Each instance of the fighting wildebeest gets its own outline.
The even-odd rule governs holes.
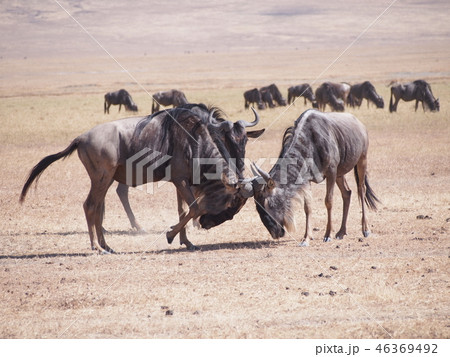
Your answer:
[[[184,93],[181,91],[174,89],[167,91],[163,92],[161,91],[153,94],[152,97],[153,98],[152,103],[152,114],[160,110],[160,105],[164,106],[168,106],[173,105],[173,107],[184,105],[189,103]]]
[[[271,84],[271,85],[264,87],[260,88],[260,90],[261,92],[269,90],[271,94],[273,98],[273,99],[278,105],[282,106],[286,106],[286,101],[283,97],[277,86],[275,84]]]
[[[317,105],[319,110],[325,111],[325,108],[328,103],[332,110],[342,112],[345,108],[345,102],[342,98],[338,97],[336,93],[333,85],[329,82],[325,82],[316,89],[315,94]]]
[[[168,242],[171,243],[176,234],[180,233],[180,244],[185,244],[189,250],[194,247],[185,235],[185,225],[192,218],[205,217],[206,222],[201,225],[209,228],[226,220],[240,209],[248,196],[244,191],[248,185],[235,181],[242,176],[247,137],[256,137],[262,134],[263,130],[246,133],[245,128],[256,125],[260,119],[254,110],[255,120],[252,124],[242,120],[232,123],[221,118],[217,110],[210,110],[203,105],[191,104],[167,111],[162,111],[146,117],[124,119],[109,123],[101,124],[74,139],[66,149],[56,154],[45,157],[32,170],[22,190],[20,199],[22,203],[32,182],[38,179],[45,169],[56,160],[67,157],[76,150],[91,179],[91,188],[84,206],[92,248],[104,252],[112,252],[111,248],[106,244],[102,224],[104,213],[104,201],[107,190],[114,180],[125,186],[134,186],[163,179],[171,181],[177,188],[177,193],[180,222],[167,233]],[[197,169],[197,176],[193,177],[196,162],[202,159],[212,160],[223,167],[223,177],[218,180],[206,180],[204,174],[211,174],[214,165],[200,165]],[[230,169],[232,158],[236,159],[237,173]],[[183,201],[189,205],[189,209],[186,213],[183,208]],[[166,177],[166,169],[170,167],[170,177]]]
[[[391,89],[391,93],[389,109],[391,113],[392,112],[396,111],[399,100],[410,101],[415,100],[415,111],[417,111],[419,101],[422,102],[422,107],[425,112],[425,105],[432,111],[439,111],[440,108],[439,99],[435,99],[432,93],[430,85],[426,81],[422,80],[416,80],[416,81],[404,84],[396,84],[392,85]],[[396,98],[394,103],[393,98]]]
[[[275,106],[275,104],[273,102],[273,96],[270,90],[266,87],[260,90],[262,100],[265,105],[270,108],[274,108]]]
[[[246,109],[248,109],[250,104],[256,104],[259,110],[261,110],[265,109],[265,104],[263,103],[260,91],[256,88],[244,92],[245,108]]]
[[[292,86],[288,88],[288,104],[294,103],[292,104],[294,104],[297,97],[303,97],[304,99],[304,105],[308,104],[306,103],[307,98],[313,105],[316,99],[313,91],[311,87],[308,83],[304,83],[296,86]]]
[[[352,107],[360,107],[363,99],[367,99],[367,105],[369,108],[369,103],[371,102],[375,104],[377,108],[384,108],[384,101],[382,97],[377,93],[374,86],[369,81],[365,81],[365,82],[353,85],[351,87],[349,94],[347,98],[347,104]]]
[[[253,179],[255,201],[257,210],[263,223],[274,239],[284,236],[285,232],[284,227],[288,229],[293,228],[294,222],[293,201],[301,190],[304,195],[304,208],[306,216],[306,229],[302,245],[308,245],[312,236],[311,215],[311,191],[310,182],[318,183],[326,179],[326,192],[325,203],[328,213],[328,218],[324,241],[329,241],[332,229],[331,213],[332,209],[333,190],[336,182],[341,192],[343,200],[343,213],[341,226],[335,237],[341,240],[346,234],[346,225],[351,193],[344,175],[353,169],[358,187],[358,196],[362,206],[362,232],[365,238],[370,233],[364,207],[364,202],[372,209],[376,209],[376,204],[378,200],[369,185],[366,171],[367,167],[368,135],[366,129],[362,123],[352,115],[347,113],[322,113],[314,109],[310,109],[302,114],[295,122],[294,126],[287,129],[284,134],[281,151],[277,162],[268,173],[255,166],[254,174],[260,176]]]
[[[115,92],[109,92],[105,94],[104,99],[104,114],[109,113],[109,109],[111,105],[119,105],[119,111],[120,113],[121,106],[124,105],[126,110],[136,112],[138,111],[138,108],[131,97],[131,96],[125,89],[121,89]]]

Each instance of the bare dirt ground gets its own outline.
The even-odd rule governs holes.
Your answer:
[[[447,2],[396,3],[359,42],[342,52],[389,4],[337,7],[330,2],[302,9],[296,2],[283,2],[277,11],[264,3],[259,12],[231,3],[210,9],[196,8],[202,15],[183,23],[183,29],[169,27],[171,17],[155,6],[153,16],[135,17],[133,30],[120,32],[131,18],[89,2],[72,3],[70,10],[79,10],[77,18],[111,48],[117,62],[110,58],[53,3],[43,8],[31,1],[27,8],[2,4],[2,29],[11,34],[2,40],[0,96],[0,214],[0,338],[450,338],[449,320],[450,142],[449,110],[450,106],[449,25],[441,19],[449,9]],[[307,249],[297,246],[304,229],[304,216],[300,207],[297,214],[297,231],[275,242],[261,223],[251,198],[236,218],[206,232],[189,227],[189,237],[201,250],[193,253],[165,241],[165,231],[177,221],[175,193],[171,184],[154,187],[154,195],[136,188],[130,191],[130,203],[147,234],[133,233],[112,185],[106,200],[105,228],[109,231],[107,241],[119,254],[102,256],[91,251],[82,205],[89,189],[89,179],[76,155],[47,169],[22,206],[17,201],[27,173],[42,157],[63,150],[75,136],[99,123],[128,116],[113,106],[110,115],[103,115],[103,93],[123,87],[129,90],[144,115],[150,112],[151,100],[146,92],[176,88],[183,89],[190,101],[219,105],[232,120],[251,119],[251,114],[243,109],[243,90],[276,82],[285,96],[288,86],[309,81],[315,89],[323,80],[356,82],[371,80],[388,105],[390,89],[386,86],[393,80],[408,81],[419,77],[429,81],[442,106],[439,113],[415,111],[413,103],[400,102],[397,113],[365,106],[350,111],[366,124],[370,135],[369,168],[371,186],[382,201],[377,212],[368,213],[373,236],[363,239],[360,230],[360,208],[354,193],[349,215],[348,234],[344,240],[322,243],[325,228],[324,185],[313,186],[315,238]],[[283,132],[307,108],[300,99],[294,106],[262,111],[259,128],[268,128],[265,135],[248,143],[247,156],[252,160],[277,157]],[[146,20],[168,25],[170,34],[146,28]],[[341,199],[335,193],[334,226],[340,222]],[[214,30],[221,13],[225,13],[222,38]],[[194,11],[193,7],[179,10],[181,20]],[[310,25],[301,37],[299,23]],[[171,40],[161,44],[156,40],[166,34]],[[260,162],[265,170],[271,167],[269,159]],[[144,42],[143,29],[149,30],[149,42]],[[350,187],[356,192],[353,176],[349,174]],[[334,31],[322,30],[320,24],[328,24]],[[179,34],[191,34],[182,41]]]

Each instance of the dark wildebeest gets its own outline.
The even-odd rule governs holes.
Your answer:
[[[331,107],[332,110],[342,112],[345,108],[345,101],[341,98],[336,95],[335,90],[333,86],[330,82],[325,82],[316,89],[315,94],[318,109],[324,111],[327,104]]]
[[[399,100],[409,101],[416,100],[415,105],[415,111],[417,111],[419,101],[422,102],[422,107],[425,112],[425,105],[432,111],[439,111],[440,108],[439,99],[435,99],[432,93],[430,85],[426,81],[422,80],[416,80],[416,81],[404,84],[396,84],[392,85],[391,90],[390,104],[389,107],[390,112],[396,111]],[[395,103],[393,102],[393,98],[395,98]]]
[[[304,98],[304,102],[305,106],[307,104],[306,100],[308,99],[313,105],[316,99],[315,96],[311,87],[308,83],[304,83],[296,86],[289,87],[288,90],[288,104],[294,103],[292,104],[294,104],[297,97],[302,97]]]
[[[265,105],[270,108],[274,108],[275,106],[273,102],[273,96],[270,90],[266,87],[260,90],[262,100]]]
[[[277,86],[275,84],[271,84],[271,85],[264,87],[260,88],[261,93],[262,92],[267,90],[270,91],[271,95],[272,95],[273,99],[278,105],[282,106],[286,106],[286,101],[283,97]]]
[[[365,82],[353,85],[351,87],[349,94],[347,98],[347,104],[352,107],[360,107],[363,99],[367,99],[367,105],[369,108],[369,103],[371,102],[375,104],[377,108],[384,108],[384,101],[382,97],[376,92],[375,88],[369,81],[365,81]]]
[[[284,227],[288,229],[293,228],[294,222],[293,201],[301,190],[304,194],[304,208],[306,216],[306,229],[302,245],[308,245],[309,240],[312,236],[311,215],[311,192],[310,182],[318,183],[326,179],[326,192],[325,203],[328,213],[328,218],[324,241],[329,241],[332,229],[331,213],[332,209],[333,190],[336,182],[341,192],[343,200],[343,214],[341,226],[335,237],[341,240],[346,234],[346,225],[351,193],[344,175],[354,168],[355,176],[358,188],[358,196],[362,206],[362,232],[365,238],[370,233],[364,207],[364,201],[371,209],[376,209],[376,204],[378,200],[369,185],[366,171],[367,165],[368,135],[365,126],[352,115],[347,113],[322,113],[314,109],[310,109],[302,114],[296,121],[294,126],[286,130],[283,139],[281,152],[277,162],[268,173],[255,166],[254,175],[260,175],[253,180],[255,202],[257,210],[263,223],[274,239],[284,236],[285,232]]]
[[[164,106],[168,106],[173,105],[173,107],[184,105],[189,103],[184,93],[181,91],[174,89],[168,91],[162,92],[158,92],[152,95],[153,100],[152,103],[152,114],[160,110],[160,105]]]
[[[245,127],[256,125],[260,119],[256,112],[253,124],[243,121],[232,123],[219,118],[217,110],[209,110],[203,105],[192,104],[167,111],[162,111],[148,117],[132,118],[102,124],[79,136],[64,150],[56,154],[45,157],[32,170],[22,190],[20,201],[23,202],[30,186],[50,164],[57,160],[68,156],[76,150],[91,179],[91,188],[84,205],[91,243],[91,247],[102,252],[112,252],[111,248],[106,244],[102,224],[104,213],[104,201],[107,190],[115,179],[122,185],[131,186],[167,179],[177,187],[177,193],[180,221],[166,234],[170,244],[176,235],[180,232],[180,243],[185,245],[190,249],[195,248],[186,237],[185,225],[191,218],[206,217],[203,227],[209,228],[231,218],[242,206],[248,196],[245,190],[249,191],[247,183],[236,183],[235,176],[228,166],[235,157],[238,177],[242,177],[244,155],[247,136],[254,137],[261,135],[263,130],[245,134]],[[200,165],[194,178],[193,168],[200,159],[214,160],[218,166],[222,165],[225,176],[217,180],[205,180],[205,175],[214,165]],[[189,205],[189,211],[185,212],[183,208],[183,201]],[[166,175],[166,168],[171,168],[170,177]]]
[[[119,113],[122,105],[124,105],[126,110],[135,112],[139,111],[137,106],[132,99],[130,94],[124,89],[121,89],[115,92],[109,92],[105,94],[104,99],[105,99],[104,106],[104,113],[109,113],[109,109],[111,105],[119,105]]]
[[[256,88],[244,92],[245,105],[245,109],[248,109],[250,104],[256,104],[259,110],[261,110],[265,109],[265,105],[262,100],[260,91]]]

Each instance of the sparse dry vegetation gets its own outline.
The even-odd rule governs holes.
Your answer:
[[[371,185],[382,202],[378,211],[368,213],[373,236],[363,239],[360,230],[360,209],[353,193],[346,239],[324,244],[321,239],[325,228],[324,185],[313,185],[315,239],[308,248],[297,247],[304,228],[304,216],[300,206],[296,218],[298,231],[274,242],[262,224],[251,199],[234,220],[205,232],[189,227],[189,238],[202,249],[193,253],[166,242],[165,231],[178,220],[173,185],[161,185],[152,196],[139,189],[130,190],[130,203],[148,234],[134,234],[112,185],[107,197],[104,227],[108,230],[107,241],[120,254],[100,256],[89,249],[89,239],[82,205],[89,189],[89,178],[76,155],[52,165],[41,177],[37,190],[32,190],[22,206],[17,201],[28,171],[43,157],[64,149],[74,137],[100,123],[129,115],[111,106],[110,115],[103,115],[103,93],[123,87],[128,89],[143,115],[151,112],[151,98],[125,74],[112,71],[117,65],[104,57],[55,58],[1,59],[0,74],[9,81],[0,83],[0,160],[3,166],[0,175],[0,287],[0,338],[392,338],[450,338],[448,269],[450,225],[450,145],[448,48],[432,41],[417,50],[379,40],[376,47],[354,46],[327,74],[327,79],[353,82],[371,80],[388,105],[390,80],[410,80],[425,76],[442,105],[440,113],[414,112],[413,103],[401,102],[396,114],[364,104],[352,112],[367,125],[370,137],[369,170]],[[183,89],[190,101],[218,105],[234,120],[252,118],[250,111],[245,111],[242,94],[246,89],[276,82],[285,97],[288,86],[314,80],[336,55],[337,51],[318,48],[289,50],[181,54],[175,59],[169,55],[119,57],[119,61],[133,72],[148,92],[173,88]],[[247,156],[252,160],[277,157],[283,132],[306,108],[300,99],[294,106],[261,111],[262,121],[257,128],[268,128],[265,135],[247,145]],[[341,199],[336,189],[334,216],[335,228],[341,218]],[[353,176],[348,174],[351,190],[356,191]],[[268,170],[271,161],[267,159],[261,166]]]

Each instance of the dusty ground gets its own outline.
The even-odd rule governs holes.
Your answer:
[[[60,40],[56,46],[47,47],[52,40],[77,29],[56,7],[38,14],[31,8],[10,7],[1,12],[6,28],[21,41],[2,39],[0,133],[0,211],[3,217],[0,221],[0,338],[160,337],[165,338],[450,338],[448,273],[450,217],[449,112],[450,102],[449,27],[441,21],[448,8],[447,2],[429,2],[429,6],[398,2],[360,41],[343,53],[344,48],[390,3],[364,9],[358,6],[351,15],[343,8],[309,8],[301,19],[316,19],[297,46],[289,46],[297,37],[288,34],[299,18],[287,16],[280,11],[267,17],[271,10],[265,4],[260,13],[249,12],[248,22],[237,15],[227,22],[229,36],[213,51],[206,52],[206,43],[217,43],[211,28],[211,38],[202,38],[194,49],[180,45],[154,47],[138,48],[140,31],[110,36],[115,55],[121,42],[128,50],[116,58],[138,81],[139,85],[105,54],[82,36],[83,32],[74,35],[83,45]],[[17,200],[28,171],[44,156],[64,149],[73,138],[98,123],[126,116],[113,107],[109,116],[103,114],[103,92],[124,87],[130,90],[143,115],[150,112],[149,92],[177,87],[184,90],[189,100],[217,104],[234,120],[252,118],[243,108],[242,91],[276,81],[285,96],[288,86],[308,81],[315,87],[325,79],[355,83],[369,78],[388,104],[390,81],[426,78],[441,103],[440,113],[414,113],[413,104],[401,102],[397,114],[372,107],[351,111],[367,125],[370,137],[369,161],[370,183],[382,201],[378,211],[368,213],[373,236],[361,240],[360,211],[355,194],[350,208],[348,237],[326,244],[321,241],[326,221],[323,184],[313,186],[315,239],[309,248],[297,247],[305,225],[302,210],[297,210],[297,231],[279,241],[273,241],[260,221],[251,199],[235,219],[207,232],[189,228],[189,239],[202,250],[192,253],[165,241],[165,230],[177,221],[174,188],[169,184],[154,188],[154,195],[138,189],[131,190],[130,202],[147,234],[133,234],[113,187],[107,195],[105,226],[108,231],[107,242],[121,254],[101,256],[91,252],[82,205],[89,188],[89,179],[76,155],[49,168],[21,207]],[[277,157],[283,132],[306,108],[300,100],[295,106],[263,111],[261,127],[267,127],[266,135],[248,144],[247,155],[252,160]],[[103,12],[88,1],[79,17],[94,27]],[[261,25],[285,24],[266,32],[272,46],[266,49],[258,44]],[[310,37],[320,29],[319,23],[332,23],[335,35],[324,31],[319,44]],[[334,217],[335,227],[340,220],[341,201],[336,192]],[[69,56],[79,46],[93,47],[83,56]],[[214,26],[214,13],[201,8],[209,22],[204,26]],[[407,27],[419,13],[424,17],[416,27]],[[27,31],[35,25],[49,36]],[[192,25],[194,38],[205,29]],[[249,27],[255,39],[241,36]],[[68,24],[60,33],[55,24]],[[21,19],[16,33],[10,28]],[[355,191],[354,179],[349,175],[350,186]],[[286,2],[283,7],[291,11],[293,4]],[[397,26],[391,39],[389,26]],[[268,159],[261,164],[267,169],[271,166]],[[412,35],[407,44],[399,40]],[[236,11],[232,3],[227,11]]]

